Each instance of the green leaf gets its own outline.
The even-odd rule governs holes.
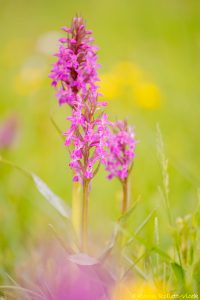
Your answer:
[[[71,213],[69,208],[61,198],[52,192],[52,191],[43,180],[39,178],[36,174],[32,173],[30,173],[37,189],[40,193],[63,217],[68,218],[69,218]]]
[[[135,232],[136,236],[145,226],[150,220],[154,214],[157,209],[157,207],[153,209],[141,224],[136,228]]]
[[[184,270],[178,263],[174,262],[172,263],[171,264],[173,270],[178,283],[181,285],[179,286],[183,286],[185,283],[185,274]]]
[[[136,229],[134,233],[132,233],[132,237],[127,241],[126,246],[131,245],[135,238],[136,239],[140,239],[137,237],[139,233],[146,225],[150,220],[154,214],[154,213],[157,209],[157,207],[153,209],[145,219]]]
[[[196,288],[198,293],[200,294],[200,261],[199,261],[195,264],[193,272],[193,277]]]
[[[170,262],[171,261],[171,257],[165,252],[160,248],[157,246],[153,246],[151,250],[152,251],[160,255],[166,262]]]
[[[148,281],[149,279],[147,275],[137,266],[138,263],[147,256],[150,254],[148,253],[150,252],[146,251],[135,261],[134,261],[129,257],[126,255],[124,255],[124,257],[130,265],[129,267],[123,275],[122,279],[125,279],[131,270],[134,268],[139,275],[145,280]]]
[[[70,209],[61,198],[52,192],[52,191],[43,180],[39,178],[36,174],[32,173],[10,161],[3,159],[0,155],[0,162],[7,165],[19,170],[20,171],[24,174],[32,179],[37,189],[40,193],[63,217],[68,218],[69,218],[71,213]]]
[[[116,223],[113,230],[112,235],[109,241],[101,254],[98,259],[102,262],[105,261],[111,252],[115,245],[119,231],[119,225],[120,224]]]
[[[138,203],[140,200],[140,198],[138,198],[133,204],[129,210],[123,215],[119,218],[119,223],[125,223],[127,220],[132,214],[136,208],[138,204]]]

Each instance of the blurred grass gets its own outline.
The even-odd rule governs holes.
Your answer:
[[[0,48],[0,79],[1,83],[0,94],[0,119],[4,120],[11,115],[16,115],[19,121],[19,133],[15,144],[9,149],[2,151],[1,155],[33,171],[44,179],[55,192],[70,202],[71,196],[71,173],[68,167],[68,159],[66,150],[50,121],[51,113],[62,130],[66,129],[65,118],[68,113],[65,107],[58,108],[48,76],[54,58],[50,54],[54,52],[53,47],[41,45],[49,33],[53,40],[60,32],[60,27],[69,24],[74,14],[79,13],[87,20],[88,27],[93,30],[96,42],[100,47],[99,61],[102,65],[101,73],[102,77],[112,71],[119,63],[127,61],[136,65],[150,82],[154,83],[160,91],[160,106],[154,109],[148,109],[137,104],[137,100],[128,92],[111,99],[107,110],[112,118],[128,117],[130,123],[135,125],[136,136],[139,141],[132,178],[132,200],[141,195],[141,204],[132,222],[136,226],[161,201],[157,186],[162,182],[156,151],[156,123],[160,124],[166,146],[166,151],[169,158],[170,188],[170,199],[173,219],[193,210],[197,202],[196,190],[199,185],[200,143],[198,130],[200,106],[199,98],[200,94],[199,76],[200,64],[200,2],[196,0],[173,0],[166,1],[152,0],[98,1],[90,0],[73,2],[69,1],[13,1],[1,1],[0,20],[1,43]],[[50,216],[44,217],[46,206],[29,181],[16,171],[0,165],[0,264],[8,268],[18,256],[23,246],[34,236],[41,235],[46,229]],[[105,221],[105,236],[109,236],[110,219],[115,220],[119,213],[119,203],[120,187],[117,181],[108,182],[102,169],[94,181],[91,198],[90,219],[93,229],[101,231],[103,217]],[[159,208],[158,213],[161,220],[161,232],[165,232],[165,209]],[[145,233],[151,233],[154,225],[152,220],[145,229]],[[126,80],[128,74],[122,70],[121,76]],[[107,192],[102,195],[102,187]],[[168,243],[167,237],[162,243]]]

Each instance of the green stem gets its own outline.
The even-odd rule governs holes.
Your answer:
[[[86,179],[84,179],[83,182],[83,196],[82,211],[82,215],[81,238],[81,248],[83,252],[85,252],[87,251],[88,241],[88,209],[89,191],[89,181]]]
[[[128,208],[129,201],[128,196],[128,176],[127,179],[126,177],[122,183],[123,189],[123,194],[122,209],[122,215],[123,215],[127,212]]]
[[[80,198],[80,183],[78,182],[73,182],[72,191],[72,213],[71,217],[73,226],[74,226],[75,231],[77,234],[79,241],[81,241],[81,218],[82,208],[81,206],[82,202]]]
[[[123,216],[127,213],[128,209],[129,199],[128,198],[128,177],[123,180],[121,180],[123,192],[122,203],[121,212],[121,216]],[[119,234],[118,239],[119,244],[120,248],[120,252],[122,251],[126,243],[126,237],[125,233],[126,227],[126,221],[124,221],[121,225],[122,232]],[[120,257],[119,263],[120,267],[120,277],[123,277],[124,271],[123,258],[121,255]]]

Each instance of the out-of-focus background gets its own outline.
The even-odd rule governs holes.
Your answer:
[[[57,41],[62,33],[60,28],[65,25],[69,25],[73,16],[79,14],[85,18],[89,29],[93,30],[96,44],[100,47],[99,62],[102,66],[100,72],[102,92],[109,105],[106,110],[113,120],[126,117],[135,128],[136,135],[138,142],[134,167],[131,179],[131,200],[141,199],[139,207],[134,215],[131,226],[138,225],[152,209],[160,205],[158,212],[161,222],[160,231],[165,232],[165,215],[158,186],[162,184],[162,177],[156,153],[156,124],[159,123],[163,136],[167,155],[169,159],[170,189],[170,202],[173,218],[192,212],[197,202],[197,189],[200,183],[199,175],[200,157],[199,123],[200,105],[200,86],[199,82],[200,58],[200,2],[196,0],[105,0],[48,1],[0,0],[0,31],[1,35],[0,56],[0,155],[38,174],[58,194],[70,204],[72,175],[68,165],[68,153],[50,120],[52,116],[63,132],[67,127],[66,118],[69,112],[65,107],[59,107],[48,77],[57,47]],[[13,264],[20,256],[26,244],[48,233],[48,223],[52,222],[54,213],[35,188],[31,181],[18,171],[0,163],[0,270],[10,270]],[[109,236],[113,222],[119,215],[121,188],[116,180],[108,181],[101,169],[93,184],[90,206],[90,222],[94,234],[102,229],[102,222],[105,226],[102,235],[105,239]],[[144,230],[151,240],[152,222]]]

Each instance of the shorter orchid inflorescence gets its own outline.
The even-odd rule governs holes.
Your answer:
[[[106,140],[107,151],[105,151],[105,155],[102,162],[105,166],[105,168],[108,173],[108,179],[112,179],[114,177],[118,178],[122,184],[123,190],[122,213],[123,215],[127,211],[128,207],[128,177],[133,165],[133,161],[135,154],[135,149],[136,143],[133,129],[128,125],[127,121],[117,121],[112,124],[108,132],[108,136]]]
[[[66,138],[65,144],[70,151],[70,167],[74,172],[73,181],[80,181],[83,186],[83,196],[81,229],[82,233],[82,249],[86,250],[88,209],[88,201],[89,187],[91,180],[96,174],[99,168],[100,164],[104,165],[110,179],[113,177],[118,177],[126,190],[126,199],[127,197],[127,179],[133,162],[135,146],[135,138],[132,130],[128,125],[126,121],[118,121],[114,123],[108,120],[108,116],[102,111],[102,107],[106,107],[107,103],[99,101],[100,94],[97,83],[99,80],[97,73],[99,66],[97,63],[97,52],[98,48],[92,44],[93,40],[91,36],[92,32],[86,29],[83,19],[79,17],[75,17],[72,21],[71,28],[62,28],[68,36],[60,39],[59,53],[55,54],[58,58],[51,71],[50,76],[53,85],[57,91],[56,95],[60,105],[67,104],[71,109],[71,115],[66,118],[70,122],[70,126],[64,134]],[[123,201],[123,211],[127,210],[127,199]]]
[[[106,141],[107,151],[105,152],[105,156],[102,162],[105,166],[106,170],[109,174],[107,179],[112,179],[113,177],[117,177],[123,182],[128,176],[133,163],[133,159],[135,155],[135,147],[136,143],[133,130],[132,128],[128,126],[127,121],[119,121],[112,123],[109,131],[109,135]]]

